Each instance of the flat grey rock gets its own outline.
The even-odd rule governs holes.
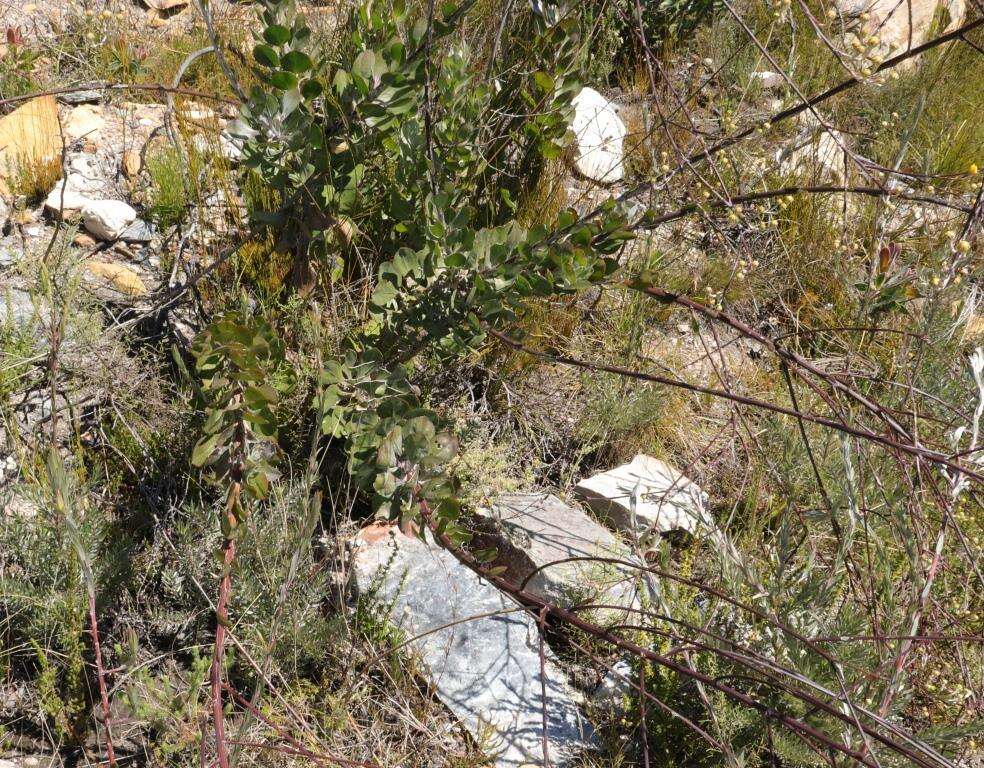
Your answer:
[[[103,93],[101,89],[86,89],[82,90],[77,90],[59,94],[56,97],[59,102],[71,105],[76,105],[90,103],[97,103],[101,100]]]
[[[541,598],[567,607],[580,602],[633,608],[637,603],[635,583],[638,574],[630,567],[592,560],[568,560],[572,558],[610,558],[632,561],[632,554],[611,533],[582,510],[568,505],[555,496],[543,493],[506,494],[496,499],[490,510],[483,510],[475,545],[480,548],[495,547],[497,551],[495,565],[506,567],[505,576],[518,584],[528,580],[526,589]],[[597,619],[622,621],[630,617],[625,611],[606,609],[592,612]]]
[[[119,239],[125,242],[134,243],[147,243],[152,241],[156,233],[152,225],[142,219],[136,219],[119,234]]]
[[[703,526],[709,526],[711,521],[706,510],[706,496],[696,484],[666,463],[640,453],[629,463],[582,480],[575,488],[575,493],[600,515],[605,516],[619,530],[644,534],[682,530],[695,534]]]
[[[403,535],[391,527],[373,526],[358,535],[352,564],[355,588],[360,595],[372,595],[381,606],[392,606],[389,620],[414,639],[408,644],[419,657],[422,670],[438,697],[459,719],[489,754],[496,754],[494,765],[498,768],[517,768],[526,764],[543,765],[543,714],[541,685],[545,685],[548,748],[551,765],[561,766],[593,742],[592,732],[574,702],[575,695],[548,646],[544,645],[545,661],[541,678],[538,629],[533,618],[437,545]],[[490,729],[496,743],[488,744]]]

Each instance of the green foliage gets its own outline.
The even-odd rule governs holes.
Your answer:
[[[534,42],[539,70],[521,73],[508,59],[501,63],[501,88],[492,89],[477,73],[467,46],[447,42],[461,11],[448,5],[430,26],[425,18],[412,19],[405,8],[366,2],[352,14],[348,50],[341,63],[322,60],[308,46],[310,33],[289,2],[268,2],[262,12],[264,41],[254,48],[259,77],[269,88],[254,88],[238,129],[251,138],[246,147],[247,162],[284,201],[275,217],[302,258],[316,262],[332,282],[354,271],[351,254],[374,253],[376,279],[363,328],[349,339],[343,356],[327,363],[322,381],[321,422],[326,435],[345,439],[352,476],[371,493],[374,507],[395,516],[414,512],[416,499],[430,499],[445,524],[457,517],[453,486],[444,470],[457,446],[411,385],[412,363],[422,353],[442,358],[464,355],[484,341],[490,328],[508,327],[522,304],[532,298],[574,292],[610,275],[617,265],[614,256],[628,236],[625,217],[612,202],[595,222],[581,222],[573,211],[564,211],[554,220],[523,227],[516,219],[515,191],[563,148],[577,82],[577,26],[552,5],[537,16]],[[484,158],[502,158],[494,169]]]
[[[168,148],[162,151],[150,154],[147,158],[146,170],[150,180],[150,186],[148,190],[148,214],[151,220],[162,229],[180,224],[187,217],[190,204],[190,195],[186,187],[184,166],[185,160],[180,151],[175,148]]]
[[[40,56],[40,50],[25,43],[22,30],[18,27],[6,27],[5,32],[6,49],[0,59],[0,99],[12,98],[30,93],[38,89],[34,75],[37,61]]]
[[[0,403],[5,402],[8,397],[19,389],[24,378],[30,374],[32,367],[28,361],[36,352],[37,340],[30,324],[14,323],[8,319],[5,297],[0,293],[0,354],[6,363],[0,368]]]
[[[153,758],[161,764],[177,765],[192,761],[198,754],[201,730],[198,724],[205,708],[202,695],[211,660],[209,656],[200,652],[198,648],[191,648],[187,670],[165,668],[164,673],[151,671],[147,666],[138,663],[136,637],[130,633],[128,646],[116,649],[121,658],[133,668],[128,677],[125,690],[126,703],[133,717],[146,723],[154,737],[152,743]]]
[[[643,35],[651,52],[658,52],[668,44],[685,38],[701,25],[708,23],[723,6],[722,0],[659,0],[655,2],[638,3],[634,0],[616,0],[606,3],[584,3],[580,10],[586,28],[593,30],[593,44],[587,52],[586,70],[595,77],[613,77],[617,72],[624,81],[631,79],[632,64],[645,60],[646,54],[639,36]]]
[[[227,514],[222,517],[223,536],[232,537],[245,512],[240,501],[242,492],[249,499],[259,500],[267,496],[271,480],[279,477],[270,460],[270,448],[276,446],[277,426],[274,409],[279,397],[277,389],[269,383],[271,373],[283,357],[283,348],[273,328],[266,322],[245,318],[233,311],[215,320],[196,340],[193,350],[207,416],[202,429],[203,435],[193,449],[191,462],[197,466],[210,466],[216,481],[229,487]]]
[[[34,682],[39,709],[58,740],[75,745],[84,743],[91,702],[90,654],[86,641],[88,628],[86,600],[88,590],[95,589],[96,580],[112,572],[117,562],[110,551],[100,560],[98,572],[92,568],[95,553],[101,549],[104,533],[103,519],[96,514],[82,515],[85,496],[73,473],[66,468],[55,450],[48,453],[47,472],[42,486],[31,491],[22,485],[19,495],[26,501],[39,501],[36,508],[29,504],[27,513],[0,516],[0,628],[4,641],[0,664],[18,675],[28,674]],[[0,508],[6,508],[7,498],[0,495]]]

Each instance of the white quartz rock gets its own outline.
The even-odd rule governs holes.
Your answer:
[[[82,207],[83,224],[90,233],[103,240],[114,240],[137,218],[137,212],[130,206],[122,201],[112,200],[97,200],[89,202]]]
[[[582,480],[575,488],[575,493],[599,514],[609,519],[616,528],[623,531],[641,533],[680,530],[696,533],[701,527],[710,528],[711,522],[707,512],[705,494],[696,484],[667,464],[655,458],[640,454],[629,463]]]
[[[585,87],[573,100],[575,113],[571,126],[576,138],[578,151],[576,162],[577,170],[587,178],[603,183],[615,183],[624,177],[623,158],[623,143],[627,134],[626,127],[618,115],[617,106],[594,89]]]

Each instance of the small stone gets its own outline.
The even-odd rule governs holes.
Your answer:
[[[616,105],[592,88],[583,88],[573,101],[575,112],[571,127],[576,139],[578,154],[576,160],[577,170],[587,178],[603,183],[613,183],[621,180],[624,174],[623,163],[623,142],[627,134],[626,127],[618,115]]]
[[[135,180],[139,175],[142,166],[141,161],[140,153],[133,150],[126,150],[123,155],[121,164],[124,175],[131,181]]]
[[[64,131],[67,137],[74,141],[85,138],[92,140],[98,136],[105,125],[105,119],[102,114],[102,110],[97,106],[88,104],[84,104],[73,108],[64,122]]]
[[[752,83],[756,84],[764,90],[769,90],[781,88],[785,85],[785,81],[782,75],[778,73],[770,71],[756,71],[751,74]]]
[[[98,238],[109,241],[117,239],[130,223],[136,219],[137,213],[132,207],[122,201],[112,200],[98,200],[87,203],[81,210],[84,225],[87,230]]]
[[[146,295],[148,291],[144,283],[134,270],[124,265],[111,262],[89,261],[86,265],[87,271],[117,292],[129,297],[134,298]]]
[[[58,182],[47,196],[44,204],[45,210],[56,218],[63,220],[78,215],[82,208],[92,201],[80,188],[84,185],[84,180],[77,174],[70,174]]]
[[[70,174],[76,177],[73,182],[80,191],[94,191],[102,188],[104,174],[96,158],[90,154],[80,154],[72,156],[68,163]]]
[[[655,458],[640,454],[629,463],[583,480],[576,486],[575,493],[600,515],[607,517],[618,530],[643,534],[653,532],[668,532],[674,530],[684,530],[694,534],[703,525],[707,525],[710,521],[705,509],[706,503],[705,495],[697,485],[669,465]]]
[[[200,129],[215,129],[217,122],[216,112],[207,106],[190,100],[177,109],[177,116],[179,121]]]
[[[92,248],[96,246],[97,242],[93,237],[83,232],[78,232],[73,239],[73,244],[79,247],[86,248]]]

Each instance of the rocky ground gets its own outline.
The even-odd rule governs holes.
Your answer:
[[[50,429],[66,455],[78,444],[102,441],[92,414],[154,400],[160,386],[139,350],[150,343],[186,348],[202,325],[197,281],[220,264],[231,242],[246,233],[240,145],[227,129],[236,109],[222,100],[140,98],[85,82],[56,93],[2,106],[0,156],[42,169],[43,189],[26,189],[8,162],[0,208],[0,328],[12,362],[2,362],[3,432],[0,436],[0,493],[6,517],[28,519],[40,509],[28,483],[32,453]],[[350,608],[360,599],[373,600],[388,622],[412,639],[417,674],[475,743],[500,754],[493,765],[504,768],[543,764],[545,750],[554,766],[569,763],[602,744],[596,732],[617,716],[632,685],[625,663],[604,674],[570,668],[566,639],[554,649],[544,641],[534,618],[428,538],[410,538],[393,526],[376,524],[346,536],[347,560],[337,571],[352,589]],[[498,550],[496,564],[516,580],[529,579],[530,594],[569,605],[590,597],[607,606],[593,614],[612,623],[653,598],[652,586],[625,570],[648,559],[663,536],[721,537],[708,500],[725,492],[690,480],[696,456],[681,451],[674,465],[640,451],[631,461],[607,460],[607,467],[569,482],[570,495],[559,499],[548,486],[493,496],[481,512],[480,540]],[[576,101],[575,146],[558,184],[566,202],[584,213],[636,184],[631,164],[640,162],[636,129],[645,106],[625,90],[601,84],[583,90]],[[650,330],[638,348],[639,359],[686,383],[755,394],[769,373],[761,344],[734,334],[710,334],[703,320],[675,320]],[[749,151],[764,173],[779,167],[792,184],[864,185],[879,172],[876,164],[855,151],[855,137],[833,127],[820,110],[805,113],[766,151]],[[876,62],[927,38],[936,7],[914,2],[911,31],[896,2],[863,7],[839,2],[829,9],[846,27],[837,45]],[[891,181],[896,200],[879,211],[871,225],[890,241],[939,236],[960,223],[962,212],[933,205],[919,179]],[[576,437],[563,431],[565,416],[584,393],[581,379],[555,377],[546,365],[515,384],[533,418],[549,419],[557,442]],[[147,0],[146,5],[114,4],[99,11],[137,34],[196,25],[196,8],[182,0]],[[9,3],[2,22],[32,40],[54,41],[78,7],[73,3]],[[680,221],[653,229],[642,248],[672,247],[682,274],[695,282],[707,263],[707,234]],[[775,114],[796,97],[781,73],[763,67],[751,73],[757,95],[743,102],[743,118]],[[0,740],[0,768],[55,765],[58,759]],[[178,227],[168,221],[164,158],[177,159],[178,204],[187,208]],[[20,693],[5,689],[0,678],[0,722],[17,711]],[[694,83],[716,64],[697,60],[677,63]],[[617,564],[548,564],[573,557],[617,559]],[[966,15],[962,3],[950,3],[948,25],[954,27]],[[573,334],[573,348],[592,349],[593,337]],[[832,201],[834,215],[851,217],[850,204]],[[240,7],[212,6],[225,23]],[[709,404],[701,417],[711,421],[723,413]],[[447,738],[459,747],[467,741],[459,728]],[[736,268],[753,272],[757,266],[750,257]],[[643,158],[657,168],[666,158]],[[969,189],[960,203],[974,203]]]

